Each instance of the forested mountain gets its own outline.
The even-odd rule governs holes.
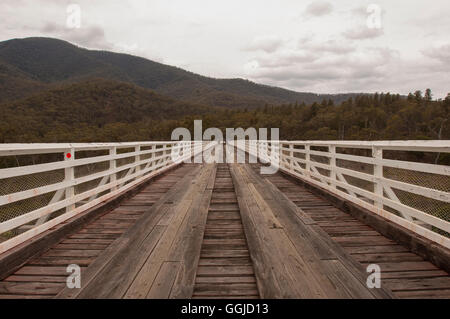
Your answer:
[[[16,39],[0,42],[0,68],[7,68],[19,71],[12,74],[0,69],[0,102],[9,99],[26,95],[40,89],[46,88],[47,85],[62,82],[75,82],[85,80],[93,77],[128,82],[157,92],[172,98],[210,106],[223,106],[237,108],[251,108],[258,107],[266,103],[277,104],[303,102],[308,104],[326,99],[331,99],[337,104],[356,94],[346,94],[332,95],[296,92],[280,88],[258,84],[242,79],[217,79],[206,77],[177,68],[148,60],[140,57],[104,51],[99,51],[83,49],[64,41],[50,38],[28,38],[24,39]],[[16,74],[21,74],[19,79]]]
[[[337,96],[300,93],[262,85],[239,79],[220,80],[204,77],[176,68],[129,55],[82,49],[60,40],[40,38],[0,42],[0,143],[26,142],[92,142],[154,140],[170,140],[171,131],[177,127],[192,128],[194,119],[204,119],[203,127],[217,127],[223,129],[230,127],[280,128],[280,138],[300,140],[311,139],[324,140],[437,139],[450,139],[450,94],[444,101],[432,101],[429,89],[423,96],[419,90],[407,97],[389,94],[341,95]]]
[[[25,73],[14,67],[1,61],[0,62],[0,103],[5,101],[17,99],[30,94],[46,89],[47,85],[41,82],[34,80]]]
[[[174,121],[188,115],[199,116],[211,112],[216,112],[220,108],[201,106],[174,100],[157,94],[152,91],[127,83],[109,80],[97,79],[76,83],[62,85],[13,102],[0,104],[0,143],[11,142],[34,142],[45,141],[49,142],[66,141],[93,141],[151,139],[154,127],[166,120]],[[145,123],[145,131],[138,131],[137,123]],[[165,130],[158,128],[166,139],[170,138],[170,134],[164,136]],[[122,131],[119,129],[126,126],[126,130]]]
[[[150,90],[126,83],[109,80],[97,79],[80,83],[66,84],[11,103],[0,103],[0,143],[25,142],[100,142],[156,140],[170,140],[172,130],[177,127],[185,127],[192,130],[194,119],[203,119],[203,128],[218,127],[225,132],[225,128],[249,127],[260,128],[280,128],[280,139],[299,140],[375,140],[438,139],[450,139],[450,95],[443,101],[432,101],[418,91],[405,99],[398,95],[380,94],[351,98],[336,106],[332,100],[324,100],[320,103],[304,104],[267,105],[254,109],[245,110],[205,106],[181,102],[157,94]]]

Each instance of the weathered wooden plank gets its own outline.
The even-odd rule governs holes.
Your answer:
[[[358,254],[352,256],[359,262],[372,263],[384,262],[411,261],[424,261],[421,257],[409,252],[405,252],[403,253],[388,253],[362,254]]]
[[[82,285],[83,289],[75,291],[68,289],[63,290],[57,297],[59,298],[92,297],[121,297],[128,287],[122,287],[119,289],[120,284],[124,278],[130,281],[134,278],[133,269],[137,271],[145,260],[145,256],[141,259],[130,251],[129,247],[136,245],[139,249],[143,243],[141,252],[145,253],[146,248],[149,252],[155,246],[166,226],[156,226],[161,217],[161,208],[167,205],[166,202],[176,202],[180,200],[187,190],[193,179],[200,171],[201,167],[196,167],[187,174],[181,179],[163,196],[150,209],[147,214],[143,215],[138,222],[126,231],[126,233],[93,262],[82,277]],[[125,262],[129,263],[124,265]]]
[[[380,253],[409,252],[409,249],[401,245],[384,245],[378,246],[374,245],[376,246],[349,246],[345,247],[345,250],[351,254],[363,254]]]
[[[391,263],[387,262],[377,263],[380,267],[382,273],[386,272],[401,271],[406,271],[429,270],[437,270],[438,268],[429,262],[425,261],[415,261],[411,262],[409,261],[407,262],[393,262]],[[365,267],[371,263],[364,263]]]
[[[90,249],[78,250],[73,250],[65,249],[63,250],[59,249],[50,249],[50,250],[42,255],[42,257],[95,257],[99,255],[102,251],[103,250],[94,250]]]
[[[201,277],[202,276],[244,276],[253,275],[254,273],[252,265],[246,266],[237,265],[223,266],[202,266],[200,265],[197,270],[197,276]]]
[[[374,299],[374,296],[364,283],[363,283],[352,273],[344,266],[340,260],[326,260],[321,261],[326,265],[328,269],[325,273],[330,279],[333,283],[338,294],[342,298],[370,299]]]
[[[151,230],[150,234],[142,241],[136,242],[131,246],[129,240],[118,253],[114,255],[104,267],[100,273],[96,275],[88,285],[80,291],[78,298],[122,298],[126,291],[130,283],[134,280],[136,271],[138,272],[145,261],[148,255],[152,251],[159,241],[166,228],[165,226],[159,226],[155,225]],[[132,247],[135,245],[140,248],[138,253],[132,251]]]
[[[118,238],[119,236],[120,238],[120,234],[107,234],[89,233],[77,233],[68,237],[68,239],[113,239],[113,240]]]
[[[67,271],[67,266],[64,267],[60,266],[54,266],[50,267],[42,266],[24,266],[15,272],[15,275],[31,275],[58,276],[66,276],[66,278],[69,274]],[[81,267],[82,269],[86,267]]]
[[[421,271],[407,271],[389,272],[385,272],[381,274],[381,278],[384,279],[392,279],[413,278],[424,278],[439,277],[443,277],[448,276],[448,273],[442,270],[423,270]]]
[[[308,259],[309,263],[319,272],[320,264],[319,266],[315,260],[317,256],[321,259],[336,259],[335,253],[315,234],[316,233],[311,231],[307,225],[314,225],[314,222],[300,214],[298,210],[294,209],[294,205],[289,204],[285,201],[274,200],[281,197],[279,190],[273,185],[270,186],[266,191],[266,198],[271,198],[268,202],[274,210],[291,239],[294,245],[302,256],[309,256]],[[258,190],[264,192],[264,185],[259,185]],[[256,175],[254,179],[259,178]],[[281,202],[282,205],[277,205]],[[305,214],[303,211],[301,214]]]
[[[254,216],[254,210],[249,208],[249,204],[254,207],[256,204],[253,202],[248,203],[246,197],[249,191],[243,178],[238,170],[236,165],[232,165],[230,169],[237,197],[243,224],[245,230],[247,242],[249,249],[254,268],[254,272],[257,280],[259,293],[262,298],[281,298],[284,293],[281,285],[287,280],[283,280],[283,274],[277,271],[279,268],[277,259],[272,265],[271,255],[262,253],[265,246],[268,242],[268,238],[264,239],[263,235],[259,232],[254,231],[259,224]],[[246,256],[249,252],[244,251],[242,255]]]
[[[225,295],[229,296],[246,295],[253,295],[255,296],[259,294],[254,284],[242,283],[216,284],[201,283],[203,284],[197,284],[195,294],[197,296],[220,296]]]
[[[450,289],[439,289],[437,290],[427,290],[405,291],[398,291],[395,293],[399,298],[412,299],[450,299]]]
[[[165,299],[169,298],[171,292],[178,272],[181,266],[181,262],[164,262],[162,265],[148,294],[146,297],[150,299]]]
[[[220,284],[237,283],[252,283],[256,284],[256,278],[253,276],[222,276],[218,277],[214,276],[201,276],[196,278],[196,283],[216,284],[216,283]]]
[[[27,299],[49,299],[53,297],[54,295],[55,294],[45,295],[29,295],[11,294],[0,294],[0,299],[18,299],[22,300]]]
[[[220,250],[222,251],[214,250],[205,250],[201,252],[201,258],[219,258],[238,257],[248,257],[250,252],[246,249],[242,249],[238,250],[233,249],[235,250]]]
[[[67,267],[68,265],[75,264],[81,267],[82,266],[88,266],[96,259],[93,257],[38,257],[28,262],[27,265],[33,266],[63,266]]]
[[[12,294],[35,295],[55,295],[66,285],[62,283],[54,283],[48,282],[44,283],[32,282],[0,282],[0,294]]]
[[[255,175],[252,177],[256,181],[261,180],[256,184],[258,187],[258,191],[265,192],[269,204],[275,210],[283,228],[284,228],[297,250],[298,254],[307,260],[307,264],[310,269],[308,281],[310,285],[314,285],[318,286],[316,298],[324,298],[328,297],[335,298],[349,298],[351,295],[348,289],[336,289],[341,283],[341,278],[349,278],[349,284],[355,280],[353,276],[352,272],[360,272],[359,268],[348,269],[324,262],[319,259],[331,260],[340,258],[344,260],[344,256],[338,254],[329,246],[328,242],[323,240],[324,234],[319,234],[314,230],[314,223],[308,222],[304,223],[302,219],[293,219],[294,214],[292,205],[278,206],[279,201],[274,200],[280,197],[280,191],[272,184],[263,183],[262,178],[247,168],[246,173]],[[354,295],[360,295],[374,297],[367,289],[364,281],[364,285],[361,279],[356,287],[363,291],[358,292],[356,288],[351,292]],[[271,186],[265,189],[263,188],[267,185]]]
[[[446,277],[419,278],[416,278],[386,279],[382,279],[382,283],[384,283],[394,292],[398,291],[417,290],[425,290],[429,289],[433,290],[440,289],[450,289],[450,277]]]
[[[67,279],[67,277],[61,276],[38,276],[18,275],[11,275],[3,280],[3,281],[8,282],[40,282],[45,283],[43,282],[62,283],[66,283]]]
[[[202,195],[195,200],[190,212],[190,218],[186,220],[178,237],[174,242],[171,252],[168,257],[168,260],[178,260],[182,262],[180,267],[171,293],[169,298],[191,298],[193,294],[197,268],[199,262],[203,238],[204,238],[205,226],[212,195],[217,172],[217,164],[209,165],[210,173],[206,175],[206,187],[201,189]]]
[[[189,210],[195,199],[199,199],[199,191],[203,192],[211,175],[212,167],[208,169],[204,169],[199,175],[196,181],[178,205],[173,208],[177,211],[174,217],[161,237],[161,238],[140,270],[137,274],[124,295],[125,298],[144,298],[151,288],[157,274],[156,269],[159,269],[160,265],[165,261],[171,261],[166,259],[173,243],[184,220],[188,214]],[[126,282],[122,285],[125,286]]]
[[[114,239],[75,239],[67,238],[60,243],[63,244],[83,244],[81,245],[88,244],[98,244],[109,245],[114,242]]]
[[[327,284],[331,286],[327,279],[321,276],[320,272],[314,272],[310,265],[310,260],[305,261],[296,249],[293,242],[287,234],[283,226],[278,219],[280,215],[278,210],[276,219],[272,210],[275,201],[268,192],[263,196],[259,195],[258,192],[261,181],[254,175],[252,179],[247,177],[247,186],[249,190],[245,197],[245,200],[255,200],[258,210],[260,219],[257,223],[257,231],[262,231],[266,228],[267,235],[266,242],[271,242],[274,246],[270,255],[276,258],[270,261],[271,265],[276,264],[278,259],[282,261],[281,268],[276,272],[277,282],[281,276],[283,282],[282,284],[284,297],[291,298],[297,298],[301,297],[308,298],[323,298],[327,296],[324,288]],[[258,280],[258,287],[263,290],[266,281],[260,284]],[[241,176],[245,175],[242,168],[239,166]],[[258,191],[253,184],[258,185]],[[268,250],[268,244],[266,244],[265,250]],[[302,282],[302,285],[292,284]],[[256,275],[258,279],[258,270],[256,270]],[[236,179],[240,178],[237,175]],[[266,252],[263,249],[262,253]]]
[[[252,264],[250,258],[246,257],[230,257],[228,258],[201,258],[198,264],[200,266],[220,266],[239,265],[246,265],[251,266]]]

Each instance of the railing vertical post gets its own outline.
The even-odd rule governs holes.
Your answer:
[[[140,153],[141,149],[141,146],[139,145],[137,146],[135,146],[135,152],[139,154],[137,155],[135,157],[135,164],[136,164],[135,168],[135,172],[138,173],[141,169],[140,164],[137,164],[140,162],[141,158],[140,154],[138,153]],[[136,178],[138,178],[137,176]]]
[[[73,181],[75,178],[74,170],[74,166],[73,165],[66,168],[65,169],[65,181]],[[73,162],[75,159],[75,148],[70,148],[64,155],[64,160],[69,162]],[[75,191],[74,186],[70,186],[65,189],[65,199],[74,198],[75,194]],[[67,206],[66,207],[66,213],[75,209],[75,203],[72,204]]]
[[[169,144],[165,144],[163,147],[168,149],[163,153],[165,154],[164,161],[164,167],[170,161],[172,149],[176,146],[176,143],[167,143]]]
[[[336,173],[336,166],[337,168],[336,159],[336,146],[334,145],[329,145],[330,161],[330,178],[332,182],[332,187],[335,188],[336,188],[336,180],[337,182]]]
[[[375,200],[375,206],[378,208],[382,209],[383,207],[383,203],[381,199],[383,198],[383,189],[381,179],[382,181],[383,173],[383,167],[382,165],[383,151],[381,147],[372,146],[372,156],[375,160],[374,167],[374,178],[375,176],[374,191],[375,195],[379,197],[380,198]]]
[[[305,176],[308,178],[310,178],[310,146],[309,144],[305,144]]]
[[[294,170],[293,160],[294,156],[294,145],[291,143],[289,143],[289,169],[292,173]],[[283,155],[283,151],[281,155],[282,157]],[[281,157],[280,160],[281,162]]]
[[[152,168],[156,165],[155,161],[156,153],[156,146],[154,143],[151,147],[151,151],[152,151],[150,158],[151,163],[150,167]]]
[[[115,173],[116,167],[116,161],[114,158],[110,160],[109,170],[113,172],[110,176],[110,182],[113,183],[117,180],[117,174]],[[110,157],[115,157],[117,153],[117,148],[118,147],[114,146],[109,149],[109,153]],[[112,191],[117,190],[117,186],[112,187]]]

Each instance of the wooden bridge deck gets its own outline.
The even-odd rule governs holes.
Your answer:
[[[279,173],[271,176],[262,176],[255,170],[258,166],[247,164],[210,164],[196,165],[184,164],[149,184],[139,193],[80,229],[66,235],[64,239],[31,259],[0,282],[0,298],[330,298],[450,298],[450,277],[447,273],[348,214],[338,209],[325,200]],[[369,289],[366,284],[368,274],[365,268],[370,263],[380,264],[382,273],[382,289]],[[82,266],[81,289],[66,288],[67,268],[70,263]]]

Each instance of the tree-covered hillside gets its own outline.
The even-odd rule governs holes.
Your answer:
[[[154,140],[170,140],[172,130],[177,127],[193,128],[193,120],[203,119],[203,128],[217,127],[225,131],[225,128],[250,127],[280,128],[280,139],[299,140],[369,140],[450,139],[450,125],[449,121],[450,95],[443,101],[432,101],[428,95],[423,96],[419,91],[403,99],[398,95],[385,94],[365,95],[350,99],[338,105],[329,100],[311,104],[290,104],[275,106],[267,104],[256,109],[241,110],[204,106],[181,102],[159,95],[149,90],[125,83],[98,79],[86,82],[66,85],[17,101],[0,105],[0,143],[23,142],[92,142]]]
[[[214,112],[216,108],[201,106],[174,100],[157,94],[151,91],[127,83],[97,79],[80,83],[68,84],[39,93],[24,99],[9,103],[0,104],[0,143],[9,142],[34,142],[45,141],[49,142],[66,141],[123,140],[149,139],[148,133],[137,132],[134,124],[141,122],[148,123],[148,131],[152,131],[153,126],[165,120],[175,120],[187,115],[196,115],[200,116],[208,112]],[[127,125],[130,132],[122,132],[116,136],[111,132]]]
[[[242,79],[217,79],[206,77],[171,66],[159,63],[140,57],[104,51],[99,51],[83,49],[64,41],[48,38],[28,38],[24,39],[16,39],[0,42],[0,63],[16,69],[23,74],[24,80],[37,82],[42,88],[46,85],[55,83],[84,81],[93,77],[126,82],[150,89],[174,99],[179,99],[199,104],[237,108],[254,108],[265,103],[276,104],[302,102],[308,103],[319,102],[324,98],[331,99],[337,103],[341,102],[354,94],[329,95],[325,94],[301,93],[270,86],[258,84]],[[24,85],[2,80],[0,84],[0,101],[5,99],[3,92],[16,90]],[[21,92],[25,97],[30,91],[24,88]]]

